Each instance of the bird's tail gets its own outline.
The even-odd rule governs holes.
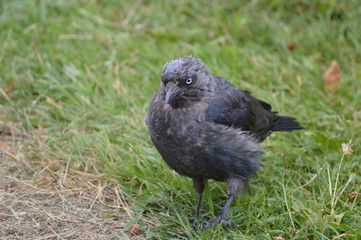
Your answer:
[[[278,122],[274,128],[273,127],[272,131],[285,131],[287,132],[295,130],[300,130],[305,128],[303,127],[297,122],[295,118],[286,116],[280,116],[280,118]]]

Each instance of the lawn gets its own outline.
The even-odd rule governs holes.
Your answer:
[[[358,0],[342,1],[324,0],[186,1],[39,0],[1,0],[0,8],[0,239],[172,239],[176,233],[187,233],[190,239],[361,239],[361,150],[360,146],[361,124],[361,6]],[[307,130],[290,133],[276,133],[263,143],[262,170],[251,183],[247,193],[236,198],[231,207],[228,217],[233,218],[238,226],[231,228],[220,226],[200,231],[193,236],[190,231],[197,195],[190,180],[177,174],[166,165],[150,141],[144,121],[151,100],[159,88],[160,75],[165,62],[187,55],[202,59],[214,75],[225,77],[235,85],[270,103],[280,114],[296,117]],[[227,199],[224,183],[210,181],[202,207],[201,218],[205,220],[216,215]],[[331,74],[339,82],[331,84],[325,74],[335,59],[338,65]]]

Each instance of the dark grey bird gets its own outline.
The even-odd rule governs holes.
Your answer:
[[[156,148],[167,164],[177,172],[182,175],[192,178],[198,197],[194,220],[192,227],[196,231],[205,180],[210,179],[226,182],[228,199],[220,213],[213,221],[200,223],[202,228],[212,227],[220,223],[228,226],[232,225],[234,221],[225,219],[231,203],[240,191],[245,189],[250,178],[256,174],[260,167],[259,158],[261,154],[259,143],[268,137],[273,131],[290,131],[304,129],[293,117],[279,116],[271,110],[271,105],[254,97],[249,93],[238,89],[225,79],[211,74],[206,65],[199,60],[191,57],[183,57],[167,63],[162,71],[160,89],[151,102],[149,111],[146,121],[150,137]]]

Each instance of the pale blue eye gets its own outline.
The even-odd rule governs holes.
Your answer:
[[[186,81],[186,84],[189,85],[192,83],[192,78],[188,78]]]

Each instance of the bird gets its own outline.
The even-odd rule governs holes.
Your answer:
[[[226,219],[231,203],[238,194],[245,191],[251,178],[255,176],[262,166],[259,160],[262,153],[259,144],[273,132],[282,131],[286,132],[304,129],[294,117],[280,116],[272,110],[271,105],[254,97],[248,92],[237,88],[224,78],[213,75],[205,64],[200,60],[187,55],[171,61],[164,65],[160,79],[160,89],[151,101],[148,114],[145,119],[151,141],[166,163],[179,174],[191,178],[195,189],[198,195],[192,229],[196,231],[200,228],[209,228],[221,223],[226,226],[236,225],[232,219]],[[205,184],[209,178],[220,182],[226,182],[226,192],[228,197],[222,209],[215,219],[198,223],[201,203]]]

